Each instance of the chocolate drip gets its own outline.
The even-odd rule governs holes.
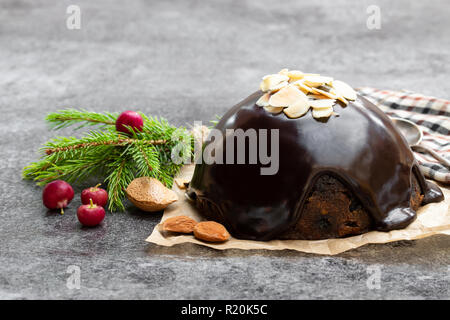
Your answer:
[[[335,111],[340,115],[318,120],[313,118],[310,112],[298,119],[290,119],[283,114],[272,114],[254,104],[262,93],[256,92],[228,111],[216,126],[225,137],[225,129],[279,129],[279,171],[274,175],[260,175],[261,164],[197,164],[189,191],[205,203],[202,208],[203,214],[210,217],[216,217],[223,222],[235,237],[248,239],[263,240],[274,239],[297,221],[302,213],[303,204],[315,181],[323,174],[332,175],[344,183],[355,195],[373,219],[375,229],[385,231],[403,228],[410,224],[416,217],[416,213],[410,206],[412,173],[417,176],[424,196],[424,203],[437,202],[443,199],[443,194],[437,186],[425,180],[419,171],[411,150],[403,138],[386,115],[372,103],[362,97],[346,106],[335,106]],[[212,143],[226,153],[226,143],[225,139],[218,141],[209,141],[205,145]],[[250,148],[247,142],[246,151]]]

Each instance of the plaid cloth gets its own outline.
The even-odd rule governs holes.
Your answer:
[[[418,125],[423,132],[423,138],[421,145],[425,146],[433,150],[446,159],[450,159],[450,101],[427,96],[407,91],[390,91],[364,87],[357,89],[358,93],[374,103],[388,115],[394,117],[403,118],[411,121]],[[439,162],[429,154],[418,152],[414,152],[416,158],[419,164],[420,169],[426,177],[444,183],[450,183],[450,170]]]

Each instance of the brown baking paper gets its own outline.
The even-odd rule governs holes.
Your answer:
[[[183,182],[189,182],[192,176],[194,169],[194,165],[190,164],[183,167],[180,173],[175,179],[174,185],[172,189],[178,194],[179,200],[166,208],[160,223],[145,241],[164,246],[171,246],[182,243],[194,243],[220,250],[233,249],[254,250],[252,249],[282,250],[287,249],[310,253],[329,255],[333,255],[371,243],[385,243],[402,240],[413,240],[427,237],[438,234],[443,234],[450,235],[450,188],[440,187],[444,193],[445,200],[439,203],[434,203],[426,205],[420,208],[417,213],[417,219],[405,229],[386,232],[373,231],[361,235],[345,238],[308,241],[310,240],[282,240],[262,241],[240,240],[235,238],[231,238],[227,242],[218,244],[204,242],[196,239],[191,235],[185,235],[167,234],[160,229],[161,223],[165,220],[170,217],[181,215],[189,216],[197,221],[203,220],[200,214],[191,202],[185,196],[185,191],[178,186],[183,186]]]

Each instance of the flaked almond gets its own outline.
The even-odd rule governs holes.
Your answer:
[[[290,76],[288,75],[289,71],[287,68],[285,68],[281,70],[278,72],[278,74],[286,76]]]
[[[302,116],[307,113],[310,107],[309,102],[307,98],[302,98],[298,100],[293,104],[292,104],[287,108],[286,108],[282,111],[290,118],[298,118]]]
[[[340,95],[339,96],[338,94],[336,99],[340,101],[346,105],[348,105],[349,102],[344,97]]]
[[[126,190],[127,197],[134,205],[142,210],[150,212],[159,211],[165,208],[170,204],[178,200],[177,194],[163,185],[159,180],[149,177],[141,177],[133,180],[128,186]]]
[[[277,85],[272,87],[269,91],[270,94],[272,94],[289,85],[288,81],[284,81],[282,82]]]
[[[268,93],[263,94],[258,100],[257,99],[256,105],[263,107],[269,106],[269,105],[268,101],[269,103],[270,94]]]
[[[336,94],[334,90],[327,91],[317,88],[312,88],[312,92],[316,94],[318,94],[328,97],[326,98],[337,99],[338,95]]]
[[[335,100],[333,99],[322,99],[318,100],[311,100],[309,101],[309,105],[314,109],[326,109],[331,107],[335,104]]]
[[[306,95],[295,86],[289,85],[271,96],[269,100],[269,105],[275,107],[287,107],[294,103],[298,100],[304,98],[306,98]]]
[[[312,87],[318,87],[322,85],[331,83],[333,80],[333,78],[329,77],[312,75],[310,76],[305,76],[303,79],[304,83],[309,86]]]
[[[315,118],[323,118],[330,117],[333,113],[333,109],[334,108],[330,107],[329,108],[315,109],[312,110],[312,116]]]
[[[313,77],[318,76],[322,76],[320,74],[310,73],[304,73],[304,77],[308,77],[315,76]]]
[[[351,100],[356,100],[357,96],[356,97],[356,93],[351,86],[350,86],[346,83],[338,80],[334,80],[331,84],[338,94],[342,96],[346,99]]]
[[[194,234],[197,239],[210,242],[223,242],[229,239],[230,235],[226,229],[222,224],[212,221],[203,221],[205,222],[200,222],[196,224],[193,230]]]
[[[293,82],[292,85],[297,86],[302,92],[306,94],[311,93],[313,92],[311,87],[308,86],[304,84],[303,80],[300,80]]]
[[[282,83],[288,81],[289,77],[285,75],[277,74],[272,74],[264,77],[260,85],[260,89],[264,92],[271,91]]]
[[[162,228],[165,232],[166,231],[181,233],[185,233],[187,234],[192,233],[197,222],[191,218],[186,216],[177,216],[166,219],[162,224]]]
[[[298,70],[292,70],[287,72],[287,76],[290,78],[290,82],[293,82],[304,78],[305,74],[302,72]]]
[[[179,188],[182,189],[186,189],[188,187],[190,180],[191,179],[183,178],[175,178],[174,181]]]
[[[265,109],[265,110],[271,113],[276,114],[281,113],[283,111],[284,107],[279,107],[267,106],[263,108]]]
[[[307,95],[308,99],[318,100],[323,99],[327,99],[329,98],[325,96],[320,94],[309,94]]]

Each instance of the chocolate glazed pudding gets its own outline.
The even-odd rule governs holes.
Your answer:
[[[440,201],[444,198],[441,190],[434,184],[425,180],[418,167],[410,148],[387,116],[371,102],[360,96],[346,105],[338,100],[334,108],[335,114],[327,118],[313,118],[311,111],[298,118],[292,119],[282,113],[272,114],[256,104],[264,92],[258,91],[235,106],[224,115],[216,127],[225,136],[226,129],[279,129],[279,169],[274,175],[261,175],[261,168],[268,167],[259,161],[255,164],[197,164],[188,192],[205,218],[222,222],[235,238],[258,240],[285,239],[322,239],[359,234],[371,230],[387,231],[404,228],[416,219],[416,208],[423,204]],[[226,139],[205,142],[204,148],[212,143],[226,155]],[[250,147],[247,140],[245,147],[247,155]],[[270,142],[266,142],[270,153]]]

